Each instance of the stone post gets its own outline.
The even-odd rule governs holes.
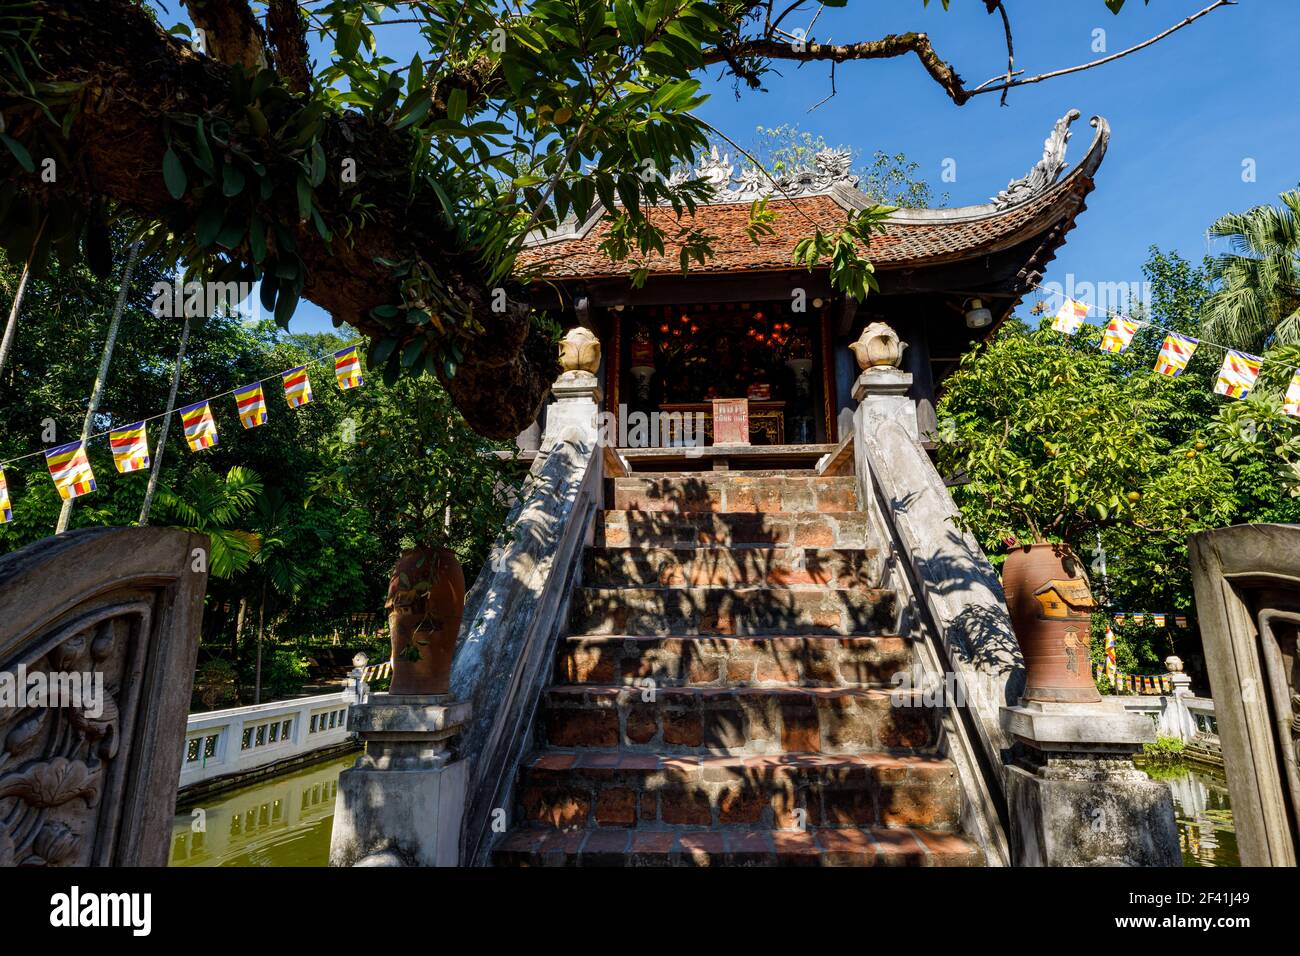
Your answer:
[[[1167,783],[1154,781],[1132,764],[1132,756],[1155,737],[1155,727],[1145,716],[1128,712],[1118,698],[1105,698],[1099,703],[1067,704],[1032,701],[1001,709],[1002,726],[1014,742],[1011,762],[1006,769],[1006,790],[1010,816],[1013,863],[1022,866],[1178,866],[1181,859],[1171,793]]]
[[[903,352],[908,347],[887,324],[878,322],[867,326],[858,340],[849,347],[855,354],[861,372],[853,387],[852,396],[860,404],[855,419],[859,427],[869,427],[872,419],[897,420],[913,440],[919,440],[916,404],[908,395],[914,377],[899,367]]]
[[[457,866],[468,775],[466,761],[456,759],[449,745],[470,716],[470,704],[453,701],[450,695],[406,695],[374,694],[369,701],[349,708],[348,729],[359,733],[366,749],[354,767],[340,774],[329,859],[331,866]]]
[[[542,445],[553,444],[568,428],[577,427],[582,433],[583,437],[594,445],[597,439],[597,417],[601,393],[596,375],[600,362],[600,343],[589,329],[577,327],[568,331],[560,345],[560,363],[563,370],[551,389],[555,400],[547,411],[546,425]]]
[[[1183,670],[1184,665],[1179,657],[1172,655],[1166,658],[1167,676],[1172,686],[1172,693],[1162,697],[1162,709],[1159,721],[1160,732],[1165,735],[1179,738],[1185,743],[1189,742],[1196,736],[1197,730],[1196,722],[1187,705],[1186,700],[1194,696],[1190,686],[1192,680]]]

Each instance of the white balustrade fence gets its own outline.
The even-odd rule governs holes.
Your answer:
[[[351,737],[346,728],[347,707],[356,699],[354,692],[336,693],[189,715],[179,783],[181,789],[213,778],[245,773],[288,759],[343,743]]]

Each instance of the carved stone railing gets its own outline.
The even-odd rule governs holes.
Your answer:
[[[57,679],[61,689],[57,700],[0,707],[0,865],[163,866],[167,860],[207,576],[207,537],[166,528],[101,528],[80,530],[44,540],[0,558],[0,678],[14,691],[19,676],[43,675],[36,683]]]
[[[942,745],[956,766],[966,799],[963,803],[963,829],[981,844],[991,865],[1010,864],[1003,771],[1010,742],[999,723],[999,707],[1017,701],[1023,682],[1023,666],[997,576],[976,542],[954,522],[958,511],[933,464],[915,439],[913,423],[895,416],[908,412],[886,388],[884,396],[863,394],[855,417],[854,468],[864,509],[870,513],[871,545],[886,555],[887,578],[881,585],[898,590],[902,616],[898,633],[913,635],[917,686],[940,688]],[[825,463],[829,468],[845,456],[832,454]]]
[[[1189,550],[1200,627],[1242,864],[1248,866],[1295,866],[1300,858],[1300,525],[1255,524],[1191,534]]]

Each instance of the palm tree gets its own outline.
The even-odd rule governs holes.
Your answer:
[[[1241,213],[1231,213],[1218,219],[1209,230],[1211,236],[1228,239],[1232,250],[1214,259],[1209,273],[1219,288],[1206,302],[1203,318],[1206,338],[1259,353],[1269,347],[1300,343],[1300,189],[1281,193],[1281,207],[1262,205]]]
[[[183,530],[205,534],[209,539],[208,569],[212,577],[226,579],[246,569],[260,550],[262,538],[256,533],[235,527],[256,502],[263,488],[259,475],[250,469],[234,465],[223,478],[205,464],[200,464],[188,475],[178,492],[167,486],[159,489],[158,499],[168,523]]]

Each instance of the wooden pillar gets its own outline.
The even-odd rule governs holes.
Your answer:
[[[918,430],[923,440],[937,431],[937,419],[935,409],[935,388],[927,330],[927,319],[919,316],[908,323],[906,340],[909,347],[904,351],[903,362],[904,369],[913,375],[913,383],[908,395],[916,404]]]
[[[857,300],[847,296],[842,301],[835,339],[831,351],[831,359],[834,375],[834,430],[829,433],[835,441],[842,441],[853,432],[853,414],[858,404],[852,396],[853,387],[859,373],[856,362],[847,347],[847,342],[852,340],[858,305]]]

